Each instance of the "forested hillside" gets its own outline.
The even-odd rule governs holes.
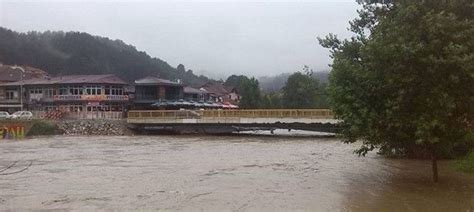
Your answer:
[[[37,32],[19,33],[0,27],[0,63],[9,64],[27,65],[43,69],[52,75],[83,74],[115,74],[125,80],[130,82],[136,79],[147,76],[157,76],[167,79],[180,79],[187,84],[197,86],[203,84],[209,80],[206,76],[195,76],[191,70],[186,71],[182,65],[178,68],[171,67],[168,63],[160,59],[151,57],[146,53],[142,51],[138,51],[134,46],[126,44],[120,40],[112,40],[108,38],[90,35],[90,34],[78,32]]]

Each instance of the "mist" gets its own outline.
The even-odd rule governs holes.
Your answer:
[[[271,76],[300,70],[304,64],[316,71],[327,70],[330,62],[328,50],[319,46],[316,38],[333,32],[341,37],[349,37],[347,30],[348,22],[355,17],[358,6],[353,0],[338,1],[284,2],[268,1],[264,2],[238,1],[203,2],[179,1],[175,2],[167,1],[152,2],[148,1],[121,1],[117,2],[81,1],[12,1],[0,0],[0,25],[19,32],[38,31],[79,31],[120,40],[137,47],[137,49],[164,60],[175,67],[179,64],[183,64],[197,73],[206,75],[213,78],[224,78],[232,74],[242,74],[250,76]]]

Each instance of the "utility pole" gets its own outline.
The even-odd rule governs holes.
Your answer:
[[[21,111],[23,111],[23,76],[25,72],[25,69],[19,66],[15,65],[16,66],[12,66],[11,68],[16,70],[20,70],[20,97]]]

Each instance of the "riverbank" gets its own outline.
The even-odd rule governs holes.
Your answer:
[[[290,136],[311,137],[335,137],[334,133],[319,132],[303,130],[292,130],[290,131],[285,129],[263,130],[257,130],[231,133],[233,132],[223,133],[224,131],[219,133],[217,129],[215,133],[209,132],[205,132],[202,130],[191,130],[188,128],[184,128],[178,132],[170,130],[170,131],[163,130],[158,133],[154,133],[136,130],[128,128],[126,120],[102,120],[80,119],[76,119],[74,120],[60,120],[56,121],[50,120],[35,120],[28,122],[24,121],[24,125],[29,125],[32,127],[27,127],[26,132],[27,130],[26,136],[30,137],[32,136],[55,135],[94,135],[111,136],[134,135],[138,134],[143,135],[163,134],[174,135],[182,134],[205,135],[211,135],[215,134],[222,135],[236,135],[271,136],[292,137]]]
[[[46,120],[35,120],[28,122],[22,122],[25,126],[26,136],[29,137],[33,136],[54,135],[97,135],[114,136],[133,135],[133,132],[128,129],[125,120],[81,120],[62,120],[58,121]]]
[[[115,136],[130,135],[134,135],[127,127],[126,120],[66,120],[64,121],[57,122],[57,126],[60,132],[64,135],[108,135]]]

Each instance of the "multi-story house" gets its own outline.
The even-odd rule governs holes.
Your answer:
[[[135,91],[133,103],[134,109],[155,109],[152,104],[160,101],[171,100],[176,100],[183,99],[184,95],[183,89],[183,85],[181,83],[168,80],[162,79],[155,77],[147,77],[142,79],[136,80],[134,84],[135,86]]]
[[[128,95],[123,91],[127,83],[113,75],[70,75],[68,76],[39,78],[0,84],[4,89],[4,99],[0,99],[0,103],[7,101],[14,101],[18,104],[22,101],[25,108],[32,111],[46,111],[55,110],[63,112],[78,112],[109,111],[124,111],[128,105],[129,101]],[[20,87],[23,87],[23,96],[20,96]]]
[[[43,78],[47,76],[47,73],[43,70],[27,66],[17,66],[5,65],[0,63],[0,110],[4,111],[13,112],[21,109],[22,105],[21,103],[23,99],[20,93],[20,86],[14,86],[16,85],[8,86],[2,86],[2,84],[10,83],[18,81],[31,79],[36,78]]]
[[[235,104],[239,102],[241,97],[237,89],[232,87],[227,87],[220,83],[213,82],[209,82],[201,86],[200,90],[207,92],[209,96],[209,100],[216,102],[229,102]]]
[[[205,91],[188,86],[185,86],[183,90],[184,95],[184,99],[190,101],[188,100],[196,101],[200,102],[209,101],[209,93]]]

